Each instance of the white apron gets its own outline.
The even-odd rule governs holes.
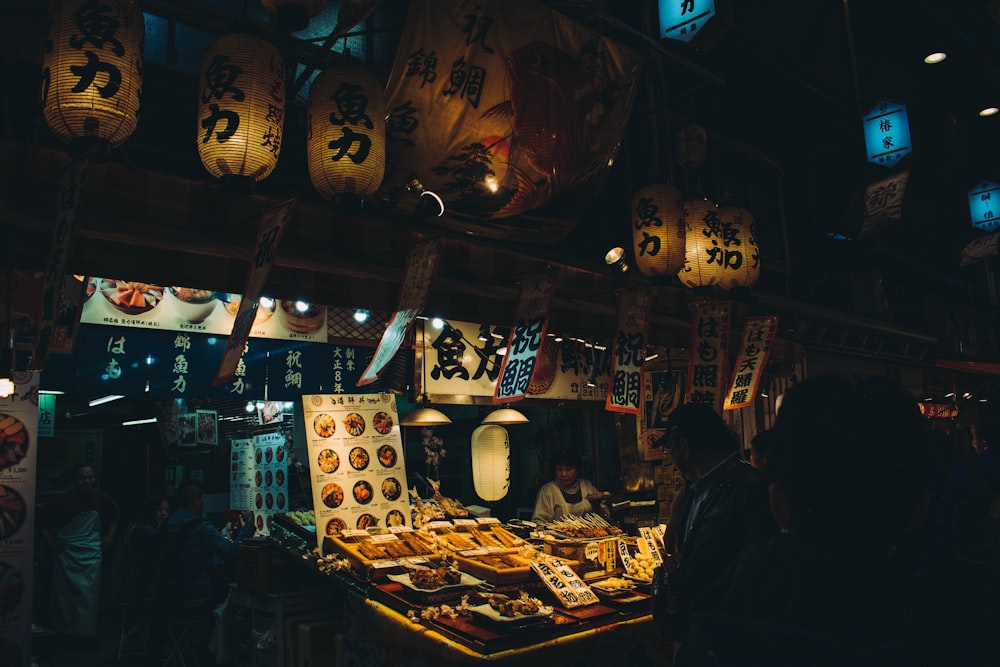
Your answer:
[[[64,634],[83,637],[96,637],[100,592],[100,581],[102,558],[99,515],[95,509],[78,514],[56,533],[65,547],[55,558],[50,596],[50,618],[53,629]]]

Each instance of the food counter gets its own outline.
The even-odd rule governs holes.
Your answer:
[[[671,647],[663,642],[653,623],[648,585],[629,577],[617,554],[644,556],[639,549],[641,539],[605,535],[593,541],[601,547],[577,549],[582,556],[596,551],[619,566],[586,564],[574,559],[555,557],[540,544],[530,544],[496,523],[468,525],[466,530],[443,527],[418,531],[396,531],[406,535],[405,541],[389,533],[362,535],[353,530],[324,541],[325,556],[318,556],[308,539],[311,532],[279,515],[273,535],[290,568],[293,562],[308,570],[331,592],[339,631],[334,634],[343,665],[503,665],[526,664],[580,665],[615,664],[670,665]],[[538,572],[546,572],[553,566],[572,587],[572,579],[597,596],[589,603],[568,604],[542,581]],[[397,542],[407,544],[415,556],[382,558],[403,551]],[[510,611],[503,606],[523,604],[527,606]],[[416,570],[422,575],[415,579],[409,575]]]

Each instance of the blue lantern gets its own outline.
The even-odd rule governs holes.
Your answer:
[[[983,180],[967,193],[971,220],[973,226],[986,232],[992,232],[1000,228],[1000,211],[996,210],[1000,202],[994,203],[994,198],[1000,196],[1000,185]]]
[[[660,36],[678,41],[689,42],[694,36],[715,14],[715,0],[658,0]]]
[[[891,167],[912,150],[906,106],[883,100],[864,116],[863,127],[868,161],[886,167]]]

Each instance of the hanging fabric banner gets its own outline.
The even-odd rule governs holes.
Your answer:
[[[864,239],[886,228],[899,221],[902,217],[901,211],[910,171],[905,171],[870,185],[865,189],[864,208],[864,219],[859,238]]]
[[[297,199],[292,198],[267,210],[260,217],[254,252],[247,275],[246,284],[235,319],[213,386],[233,381],[236,377],[236,373],[255,319],[260,298],[269,278],[271,270],[277,256],[277,249],[287,223],[297,205]]]
[[[398,351],[403,341],[406,337],[415,319],[425,306],[436,271],[440,255],[440,244],[436,240],[419,245],[409,253],[400,291],[399,303],[389,324],[385,329],[370,363],[357,382],[359,387],[375,382]]]
[[[537,366],[537,357],[546,333],[551,302],[555,284],[555,272],[550,272],[523,280],[519,293],[516,324],[510,333],[507,343],[508,350],[503,360],[494,396],[494,404],[523,399],[528,390]]]
[[[41,312],[38,320],[33,350],[29,364],[29,370],[39,371],[43,369],[52,346],[58,312],[64,286],[64,279],[73,227],[75,223],[79,200],[85,182],[86,172],[93,154],[93,149],[81,155],[66,167],[60,177],[58,212],[50,250],[43,279],[43,290],[41,302]]]
[[[611,379],[612,384],[606,402],[606,410],[639,415],[642,405],[642,366],[644,362],[648,331],[648,315],[652,297],[652,289],[645,287],[637,287],[620,293],[618,300],[618,323],[617,332],[613,345]]]
[[[709,405],[721,413],[724,388],[731,305],[727,302],[702,301],[695,304],[692,325],[693,333],[687,379],[686,402],[696,403]]]
[[[750,405],[757,393],[763,372],[767,365],[771,347],[776,332],[778,320],[776,316],[747,318],[744,328],[743,336],[730,387],[724,405],[724,410],[732,410]]]

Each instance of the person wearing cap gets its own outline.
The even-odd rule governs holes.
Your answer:
[[[689,625],[688,613],[695,598],[710,590],[744,547],[766,541],[778,532],[778,527],[771,515],[766,478],[740,458],[738,437],[711,406],[689,403],[678,407],[668,418],[664,434],[657,443],[666,450],[686,482],[671,518],[665,538],[667,584],[657,591],[654,607],[654,617],[661,632],[667,638],[683,644]]]
[[[577,453],[570,449],[560,449],[553,457],[555,479],[542,486],[537,495],[532,520],[537,523],[548,523],[566,515],[581,515],[600,510],[600,503],[607,494],[602,494],[590,480],[578,478],[580,462]]]

